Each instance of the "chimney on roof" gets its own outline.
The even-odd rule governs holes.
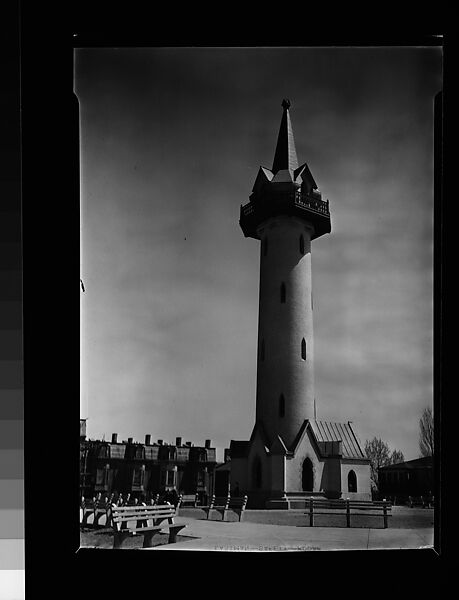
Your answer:
[[[115,433],[112,433],[112,443],[115,444],[117,443],[117,435],[119,434]]]
[[[176,443],[175,445],[177,446],[181,446],[182,444],[182,437],[176,437]]]
[[[186,446],[191,447],[192,445],[191,441],[187,441],[186,444]]]
[[[162,439],[158,439],[157,443],[159,444],[157,445],[163,445],[163,441]]]
[[[210,439],[206,439],[205,442],[205,448],[209,449],[211,446],[211,441]]]
[[[145,445],[148,446],[151,444],[151,436],[150,434],[146,434],[145,437]]]
[[[128,439],[128,444],[132,444],[133,443],[133,439],[134,438],[130,437]]]

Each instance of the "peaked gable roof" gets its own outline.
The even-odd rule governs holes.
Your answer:
[[[250,443],[251,445],[257,433],[258,433],[267,451],[269,451],[270,443],[268,437],[261,421],[256,421],[250,437]]]
[[[366,457],[360,444],[351,422],[344,423],[340,423],[328,421],[323,421],[311,420],[310,422],[312,431],[317,442],[333,442],[342,441],[342,454],[343,458],[351,458],[358,459]]]
[[[295,453],[308,428],[316,444],[320,455],[325,456],[335,453],[337,448],[337,443],[341,443],[341,456],[345,459],[366,459],[360,442],[355,432],[351,422],[345,423],[340,423],[328,421],[305,420],[290,450]]]

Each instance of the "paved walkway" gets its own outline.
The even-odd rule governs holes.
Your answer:
[[[229,522],[200,520],[184,517],[178,517],[175,522],[188,524],[186,529],[181,530],[179,535],[189,537],[186,541],[181,541],[174,544],[159,545],[149,550],[205,550],[228,551],[289,551],[386,549],[407,549],[433,546],[433,528],[409,529],[386,529],[327,527],[317,527],[282,525],[274,525],[246,522]]]

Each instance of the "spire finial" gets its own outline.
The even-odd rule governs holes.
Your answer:
[[[284,109],[285,110],[289,109],[291,105],[291,103],[289,99],[286,99],[284,98],[281,105]]]
[[[280,170],[288,170],[292,171],[298,168],[298,163],[290,118],[288,110],[291,105],[290,100],[284,98],[282,102],[283,111],[275,154],[272,171],[275,175]]]

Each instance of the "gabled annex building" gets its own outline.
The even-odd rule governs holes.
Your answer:
[[[249,507],[272,508],[301,508],[312,495],[340,498],[370,499],[370,468],[353,424],[316,420],[316,401],[314,391],[313,301],[311,275],[311,242],[331,231],[329,202],[324,200],[307,164],[298,162],[289,111],[290,102],[286,99],[282,103],[283,111],[272,169],[260,167],[248,204],[241,206],[239,222],[244,235],[260,241],[260,270],[256,410],[256,421],[249,441],[230,441],[230,486],[249,496]]]

